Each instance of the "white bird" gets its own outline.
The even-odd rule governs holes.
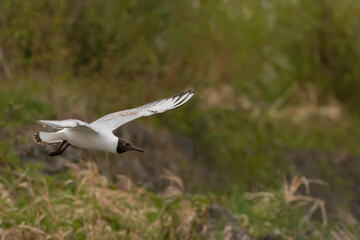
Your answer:
[[[70,145],[81,148],[90,149],[101,151],[105,151],[113,153],[121,153],[132,150],[142,152],[143,150],[135,146],[130,142],[125,139],[115,136],[113,132],[124,124],[133,120],[144,116],[148,116],[160,113],[179,107],[185,103],[194,95],[194,91],[189,90],[180,94],[144,105],[139,107],[122,111],[112,113],[104,116],[90,124],[76,119],[70,119],[57,121],[49,120],[37,120],[36,122],[44,126],[48,126],[60,130],[56,132],[38,132],[34,134],[34,138],[35,142],[42,145],[61,144],[58,150],[50,153],[49,156],[54,156],[62,154]]]

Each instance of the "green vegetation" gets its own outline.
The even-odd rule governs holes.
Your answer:
[[[208,208],[214,203],[221,203],[240,219],[237,226],[254,236],[287,239],[329,238],[344,239],[360,235],[355,231],[360,214],[358,189],[360,152],[357,141],[360,137],[359,100],[359,80],[360,44],[359,25],[360,3],[351,0],[337,1],[259,1],[248,0],[240,1],[191,0],[158,2],[146,1],[81,0],[74,2],[59,0],[41,0],[35,1],[3,0],[0,9],[0,98],[1,209],[0,222],[1,233],[26,234],[29,239],[51,235],[61,239],[136,238],[156,239],[161,238],[206,238],[201,229],[208,225]],[[193,100],[177,111],[138,121],[139,124],[150,125],[191,139],[195,152],[190,165],[178,165],[189,193],[168,199],[138,185],[127,191],[116,190],[114,183],[91,171],[94,178],[76,175],[84,169],[74,167],[70,172],[52,176],[42,175],[40,168],[17,163],[22,145],[32,140],[25,130],[34,128],[33,119],[78,118],[90,121],[104,114],[168,96],[190,87],[198,91]],[[289,201],[283,179],[294,179],[299,175],[312,179],[322,179],[326,185],[316,185],[310,194],[305,194],[301,187],[297,193],[311,198]],[[207,233],[219,239],[230,229],[219,223]],[[328,226],[322,227],[321,207],[320,199],[325,202]],[[189,223],[181,219],[182,213],[188,211],[195,216]],[[105,202],[96,195],[100,192],[108,195],[114,202]],[[338,218],[345,228],[342,233],[333,220]],[[194,168],[206,169],[200,180]],[[312,212],[312,205],[316,210],[310,219],[302,220]],[[127,219],[117,212],[130,211]],[[63,212],[63,208],[72,209],[71,213]],[[85,185],[80,184],[83,179],[89,179]]]
[[[0,233],[4,239],[187,239],[230,238],[235,231],[244,236],[257,236],[261,238],[282,239],[288,239],[292,237],[298,239],[330,239],[330,228],[310,221],[311,216],[317,209],[324,211],[321,201],[308,196],[301,195],[297,193],[299,186],[307,183],[308,179],[300,178],[294,178],[290,185],[285,184],[282,190],[271,192],[264,192],[243,194],[234,192],[232,200],[234,215],[229,216],[218,210],[212,214],[208,209],[214,196],[183,194],[181,180],[169,172],[162,177],[174,182],[161,195],[149,192],[142,188],[134,187],[129,179],[123,176],[118,176],[118,181],[116,185],[110,182],[100,174],[95,164],[90,162],[77,164],[68,163],[71,170],[66,173],[50,177],[41,173],[39,164],[19,168],[16,162],[2,161],[5,165],[1,168],[0,189]],[[314,208],[307,211],[303,204],[311,204]],[[347,229],[345,234],[352,236],[354,230]],[[343,233],[332,230],[333,235]],[[326,217],[321,220],[326,225]]]

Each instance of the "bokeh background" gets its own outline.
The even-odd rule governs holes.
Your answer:
[[[171,1],[81,0],[75,1],[53,0],[22,1],[18,0],[1,0],[0,15],[0,138],[1,165],[7,169],[33,169],[27,163],[41,162],[36,171],[54,181],[60,181],[68,170],[65,160],[77,162],[81,159],[95,162],[110,184],[120,174],[147,191],[158,193],[165,187],[158,177],[167,169],[180,178],[188,195],[202,194],[209,204],[221,202],[235,214],[242,214],[248,208],[241,196],[246,192],[273,192],[283,188],[285,183],[297,176],[322,182],[311,187],[311,198],[324,200],[329,220],[357,228],[360,217],[360,151],[359,147],[360,67],[360,2],[349,0],[291,0],[287,1],[249,0],[193,0]],[[184,106],[171,112],[132,122],[121,128],[119,134],[126,137],[136,145],[145,148],[145,154],[131,153],[117,155],[70,149],[61,157],[51,158],[46,154],[51,150],[32,143],[32,134],[40,128],[32,120],[77,118],[90,122],[107,113],[133,107],[178,93],[189,88],[196,90],[195,96]],[[259,224],[270,221],[275,227],[285,223],[288,216],[277,222],[277,213],[268,212],[275,219],[265,221],[256,210],[253,216]],[[2,217],[8,221],[0,221],[1,229],[9,229],[25,219],[11,221],[13,216]],[[312,237],[317,236],[301,232],[297,227],[282,236]],[[252,231],[254,235],[269,236],[277,231],[269,227],[268,232]],[[312,221],[321,221],[321,211],[317,212]],[[43,229],[41,222],[29,225]],[[330,236],[345,239],[339,232]],[[306,188],[299,188],[300,193],[306,194]],[[22,206],[29,204],[25,198]]]

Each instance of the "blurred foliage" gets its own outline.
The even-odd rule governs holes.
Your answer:
[[[76,2],[59,0],[49,1],[43,0],[35,1],[3,0],[0,12],[2,26],[0,30],[1,43],[12,71],[17,77],[32,74],[44,74],[48,76],[75,76],[87,78],[91,81],[101,78],[119,83],[135,81],[148,85],[151,91],[162,89],[172,90],[191,85],[197,88],[214,84],[219,81],[231,84],[237,91],[248,92],[257,100],[272,101],[283,93],[292,82],[312,82],[320,86],[323,98],[333,93],[341,100],[354,104],[358,103],[359,77],[358,67],[359,57],[359,21],[360,4],[351,0],[340,1],[322,0],[314,2],[310,0],[302,1],[208,1],[192,0],[163,2],[153,1],[101,1],[97,0]]]
[[[38,88],[36,85],[22,85],[16,84],[16,87],[9,85],[5,87],[0,88],[0,109],[3,111],[0,111],[0,126],[17,126],[22,125],[26,122],[31,122],[34,120],[33,116],[39,114],[49,116],[54,116],[53,110],[49,104],[45,103],[42,99],[37,96],[36,92]]]
[[[286,100],[285,105],[294,106],[309,102],[317,104],[335,96],[340,100],[355,106],[358,101],[358,66],[359,59],[358,32],[360,4],[353,1],[254,1],[206,1],[194,0],[161,2],[153,1],[81,1],[45,0],[33,1],[3,0],[1,10],[0,44],[14,80],[2,86],[0,106],[3,110],[0,116],[3,123],[11,116],[11,123],[22,121],[28,122],[36,116],[53,117],[56,112],[66,111],[75,112],[80,117],[90,118],[168,95],[190,86],[198,90],[198,97],[180,111],[174,111],[171,118],[148,119],[154,124],[163,125],[192,136],[198,146],[205,150],[211,167],[230,171],[225,177],[230,181],[235,179],[234,175],[263,184],[277,183],[281,176],[289,172],[292,166],[286,163],[283,154],[284,150],[300,147],[318,148],[326,144],[328,149],[338,145],[338,136],[348,132],[351,125],[338,126],[337,122],[324,125],[322,121],[315,121],[300,132],[297,125],[286,119],[272,119],[266,114],[267,110],[293,86],[297,83],[299,91],[293,93],[294,97]],[[206,107],[206,99],[202,95],[205,89],[220,89],[220,86],[230,86],[233,92],[229,102],[220,102],[215,106]],[[310,82],[317,93],[306,100],[298,94],[307,90]],[[244,97],[251,103],[249,108],[238,103]],[[354,149],[353,142],[349,137],[350,144],[345,150]],[[281,166],[273,172],[273,164]]]
[[[336,202],[348,204],[350,200],[341,196],[353,194],[350,189],[358,178],[356,163],[343,163],[345,173],[338,175],[339,167],[327,159],[333,153],[347,154],[358,160],[360,155],[357,143],[360,136],[358,115],[360,82],[358,66],[360,61],[359,28],[360,2],[349,0],[338,1],[328,0],[311,1],[227,0],[194,0],[172,1],[79,0],[75,2],[67,0],[38,1],[2,0],[0,11],[0,47],[5,55],[0,60],[0,124],[10,145],[18,136],[8,129],[30,122],[35,118],[57,118],[76,117],[85,120],[92,120],[104,114],[165,97],[184,89],[191,87],[198,91],[195,97],[179,111],[173,111],[170,117],[160,116],[146,119],[147,123],[172,130],[191,137],[197,150],[195,160],[207,165],[212,172],[203,183],[190,183],[190,189],[230,194],[232,187],[247,190],[277,189],[283,177],[299,173],[297,167],[289,156],[295,152],[305,150],[319,156],[313,166],[317,177],[325,179],[335,192]],[[11,151],[1,145],[2,153],[8,160],[17,157]],[[6,79],[4,63],[8,65],[12,79]],[[315,159],[302,159],[303,166]]]

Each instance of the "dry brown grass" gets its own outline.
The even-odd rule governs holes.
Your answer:
[[[334,240],[357,240],[356,236],[348,230],[338,226],[331,231],[331,236],[332,236]]]
[[[200,223],[199,214],[204,214],[205,208],[197,208],[188,200],[184,197],[179,198],[183,193],[183,184],[180,178],[168,170],[159,178],[166,179],[169,183],[162,196],[147,192],[145,189],[134,186],[128,177],[117,175],[118,182],[114,188],[105,176],[101,175],[96,164],[92,162],[80,162],[79,164],[67,163],[75,177],[62,183],[59,190],[71,187],[74,191],[73,195],[62,192],[60,197],[57,192],[49,191],[46,182],[42,182],[43,186],[41,194],[34,190],[32,180],[24,174],[20,174],[17,187],[25,189],[30,197],[28,206],[21,211],[25,212],[34,210],[37,212],[33,223],[23,222],[8,229],[0,229],[0,235],[4,239],[48,239],[69,239],[69,236],[76,235],[83,236],[87,239],[117,239],[121,238],[140,239],[156,239],[169,233],[169,239],[190,239],[193,233],[193,227]],[[0,185],[2,199],[10,206],[14,203],[6,189]],[[44,227],[44,221],[51,221],[54,226],[51,230]],[[63,222],[69,223],[62,226]],[[149,219],[149,215],[155,216]],[[74,224],[80,225],[75,228]]]
[[[259,221],[259,215],[265,219],[270,214],[272,219],[287,205],[286,212],[290,209],[307,207],[307,215],[296,224],[300,225],[304,222],[311,224],[311,218],[315,211],[319,210],[323,218],[323,225],[327,225],[326,214],[324,203],[320,200],[310,196],[310,183],[324,184],[322,181],[296,176],[289,182],[284,180],[282,192],[265,192],[249,193],[244,197],[254,203],[251,207],[255,209],[255,214],[249,215],[244,213],[231,215],[237,220],[235,225],[218,222],[216,227],[208,221],[208,205],[195,200],[191,200],[184,192],[184,185],[180,178],[170,171],[166,171],[158,178],[165,180],[168,184],[163,193],[159,195],[135,186],[130,179],[124,176],[117,176],[118,183],[114,184],[101,174],[96,164],[92,162],[81,162],[78,164],[68,163],[73,177],[61,182],[53,184],[44,178],[35,179],[29,176],[28,171],[14,172],[14,182],[10,184],[0,183],[0,239],[129,239],[192,239],[197,238],[204,239],[220,237],[224,239],[231,239],[241,226],[251,234],[255,233],[254,221]],[[349,240],[355,239],[354,235],[349,231],[336,228],[331,231],[331,236],[336,240],[342,239]],[[285,239],[292,239],[291,233],[284,231],[276,221],[272,231]],[[305,194],[300,194],[299,189],[303,185],[305,189]],[[269,226],[268,220],[264,220],[262,227]],[[262,199],[259,205],[257,199]],[[244,237],[250,237],[245,233]]]
[[[325,203],[323,200],[316,198],[310,196],[310,183],[325,184],[325,182],[318,180],[310,180],[302,176],[294,176],[289,184],[285,179],[283,185],[284,199],[287,204],[294,203],[298,206],[311,205],[307,215],[304,219],[304,221],[310,220],[315,211],[319,209],[321,213],[323,224],[324,226],[328,226],[326,210],[325,207]],[[298,193],[299,189],[303,185],[306,191],[306,195],[302,195]]]
[[[183,194],[184,190],[184,186],[182,180],[172,172],[169,170],[164,170],[164,174],[159,177],[159,179],[162,179],[167,181],[168,183],[165,190],[163,194],[165,198],[170,198],[176,196],[180,196]]]
[[[26,172],[18,174],[14,189],[9,189],[0,184],[0,209],[7,210],[1,214],[6,219],[0,218],[2,223],[11,224],[9,228],[0,228],[1,239],[72,239],[74,235],[87,239],[159,239],[168,234],[168,239],[190,239],[193,233],[193,227],[200,223],[199,214],[203,214],[204,208],[195,208],[191,202],[184,197],[179,198],[183,193],[183,184],[180,178],[167,170],[161,178],[167,179],[170,183],[164,192],[163,196],[147,192],[145,189],[134,186],[129,178],[122,176],[117,176],[118,183],[114,186],[100,173],[96,164],[92,162],[80,162],[79,164],[67,163],[72,171],[74,178],[70,179],[59,185],[59,189],[55,191],[44,180],[36,182],[27,176]],[[25,192],[28,199],[25,207],[21,208],[11,196],[14,190]],[[22,214],[19,224],[10,222],[11,217],[17,216],[17,214]],[[37,190],[39,183],[42,191]],[[73,193],[68,192],[69,188]]]
[[[268,110],[268,115],[273,118],[277,118],[290,117],[294,123],[301,123],[310,119],[313,117],[323,117],[329,119],[333,121],[343,120],[344,112],[338,101],[333,98],[328,100],[326,104],[320,104],[319,101],[320,97],[318,96],[319,91],[316,89],[315,85],[309,84],[304,87],[300,87],[299,83],[293,83],[271,106]]]
[[[294,176],[290,182],[284,180],[283,184],[283,188],[280,194],[275,192],[263,192],[247,193],[245,196],[246,199],[253,200],[257,198],[263,198],[262,202],[270,204],[272,202],[276,202],[271,205],[276,209],[273,209],[274,213],[272,214],[276,214],[276,212],[281,212],[281,210],[276,208],[280,208],[282,207],[279,201],[283,200],[285,205],[290,205],[290,204],[296,208],[303,208],[307,209],[307,214],[303,218],[300,224],[301,225],[306,222],[311,226],[311,219],[315,211],[318,210],[320,211],[322,218],[322,223],[325,228],[328,224],[326,210],[324,201],[320,199],[312,197],[310,194],[310,183],[325,184],[322,180],[311,180],[306,178],[302,176]],[[299,190],[300,186],[304,186],[305,190],[305,194],[301,194]]]

